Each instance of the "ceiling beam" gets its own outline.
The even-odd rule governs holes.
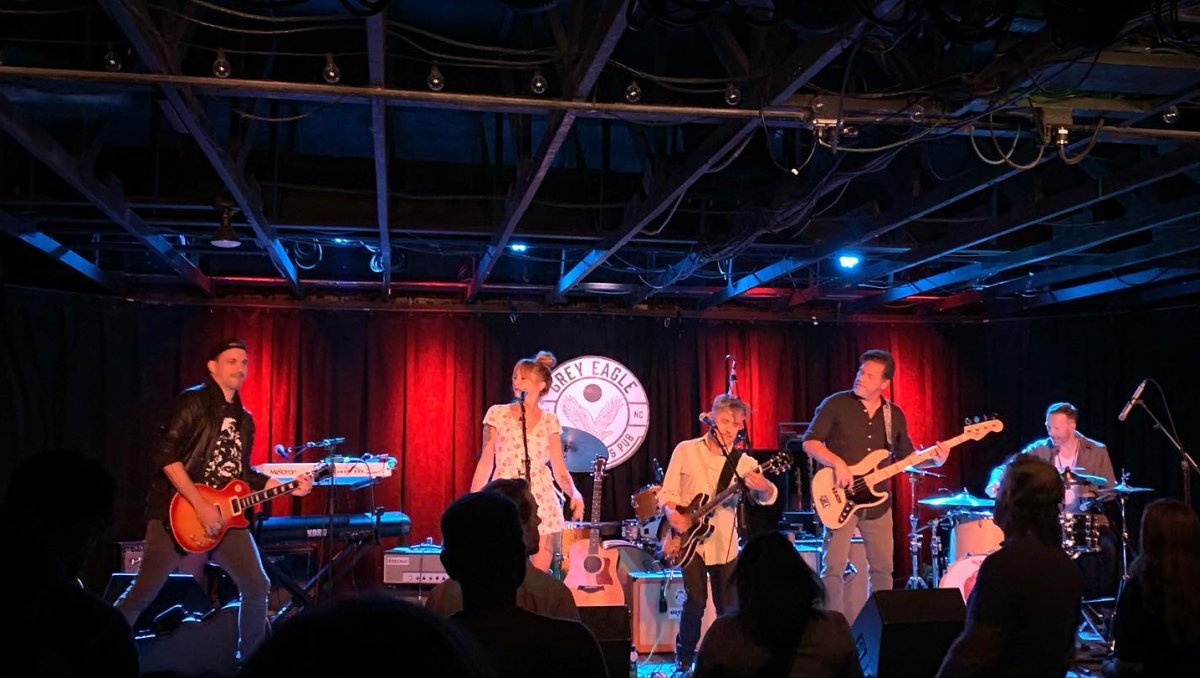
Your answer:
[[[469,303],[474,300],[507,247],[508,243],[549,172],[578,115],[577,111],[569,110],[553,113],[527,170],[520,172],[516,182],[510,187],[505,206],[505,211],[496,234],[480,261],[468,288],[466,299]],[[627,26],[626,13],[629,0],[609,0],[602,8],[590,38],[567,85],[569,100],[579,102],[586,100]]]
[[[376,188],[376,207],[379,235],[379,253],[382,270],[382,286],[384,298],[391,295],[392,259],[390,232],[389,187],[389,163],[387,127],[388,119],[386,102],[374,97],[371,101],[371,128]],[[367,18],[366,22],[369,81],[372,87],[384,87],[386,83],[386,27],[387,13],[386,8]]]
[[[1060,284],[1133,266],[1141,265],[1157,259],[1179,255],[1200,248],[1200,230],[1193,228],[1184,229],[1162,229],[1163,236],[1148,244],[1101,256],[1095,261],[1059,266],[1046,271],[1021,276],[1000,284],[944,298],[935,303],[937,311],[945,311],[988,299],[994,299],[1001,296],[1033,291]]]
[[[1200,278],[1185,282],[1139,291],[1127,300],[1130,305],[1135,306],[1200,293]]]
[[[1123,274],[1118,278],[1114,273],[1112,277],[1044,293],[1028,299],[1016,300],[994,306],[991,310],[992,315],[1008,315],[1056,304],[1079,300],[1161,282],[1197,275],[1200,270],[1194,267],[1155,267],[1143,271]]]
[[[141,217],[128,207],[119,188],[104,183],[90,173],[83,170],[78,159],[70,155],[51,135],[35,125],[0,93],[0,126],[34,157],[46,165],[115,223],[140,241],[159,259],[207,295],[214,295],[214,285],[208,277],[160,234],[144,222]]]
[[[193,92],[185,86],[162,84],[161,89],[182,123],[215,170],[255,233],[258,244],[265,250],[276,269],[288,283],[293,294],[299,297],[301,293],[297,270],[263,211],[261,195],[249,182],[233,157],[221,147],[205,119],[202,109]],[[178,74],[178,67],[168,55],[173,53],[146,13],[146,5],[140,0],[101,0],[103,8],[125,35],[148,69],[165,74]]]
[[[1028,226],[1059,217],[1200,166],[1200,146],[1188,146],[1173,153],[1142,162],[1101,186],[1085,184],[1039,201],[1028,203],[1025,207],[996,221],[966,228],[933,243],[915,248],[891,260],[868,267],[859,277],[867,280],[894,274],[989,240],[1009,234]],[[1162,208],[1151,217],[1140,217],[1090,229],[1082,227],[1078,233],[1061,239],[1055,238],[989,262],[971,264],[940,273],[909,283],[899,285],[855,303],[849,312],[856,312],[957,283],[1088,247],[1130,233],[1190,217],[1200,211],[1196,199],[1187,199]]]
[[[758,126],[758,118],[727,121],[710,134],[676,167],[650,188],[644,198],[631,200],[626,206],[622,221],[615,231],[602,241],[561,277],[552,296],[552,301],[561,302],[566,295],[652,221],[681,199],[688,189],[716,165],[736,150]],[[859,39],[871,24],[866,18],[859,18],[842,35],[822,35],[806,41],[773,71],[761,88],[749,92],[746,101],[764,106],[778,106],[786,101]],[[886,15],[899,4],[899,0],[883,0],[874,5],[875,15]]]
[[[114,292],[118,291],[118,287],[114,280],[103,270],[85,258],[48,235],[25,223],[16,217],[0,209],[0,231],[6,232],[64,264],[107,290]]]

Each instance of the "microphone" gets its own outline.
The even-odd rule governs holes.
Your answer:
[[[712,427],[716,426],[715,422],[710,415],[706,412],[699,413],[698,420],[702,423]]]
[[[1142,394],[1147,383],[1148,379],[1144,379],[1137,387],[1130,399],[1123,407],[1118,417],[1119,421],[1124,422],[1132,409]]]
[[[346,439],[345,437],[334,437],[332,438],[328,438],[322,441],[319,446],[327,447],[341,444],[345,443]]]
[[[290,453],[287,447],[282,444],[276,444],[274,447],[274,453],[279,456],[283,458],[290,458]]]
[[[527,393],[524,389],[519,392],[519,400],[522,404],[524,403],[526,399]]]

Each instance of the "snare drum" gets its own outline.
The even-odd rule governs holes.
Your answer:
[[[1059,520],[1062,528],[1062,547],[1066,553],[1072,557],[1087,553],[1098,553],[1100,549],[1099,531],[1101,514],[1064,512],[1060,514]]]
[[[939,588],[958,588],[961,592],[965,603],[968,599],[975,585],[979,570],[986,555],[972,555],[952,563],[939,582]]]
[[[1004,533],[995,523],[991,513],[971,513],[960,516],[951,532],[949,554],[951,564],[973,556],[987,555],[999,549],[1004,538]]]
[[[658,495],[661,485],[646,485],[639,489],[631,498],[631,502],[636,518],[643,523],[650,520],[659,514]]]

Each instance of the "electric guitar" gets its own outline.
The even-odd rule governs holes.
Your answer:
[[[663,563],[672,568],[685,566],[692,560],[698,547],[711,535],[715,528],[711,524],[711,513],[732,496],[742,491],[744,486],[735,481],[710,500],[706,493],[699,493],[685,506],[677,506],[675,510],[689,520],[689,526],[686,531],[680,532],[671,527],[668,520],[663,520],[663,528],[657,556]],[[765,474],[783,472],[791,466],[791,453],[781,452],[754,468],[751,472],[760,471]]]
[[[221,519],[222,526],[218,534],[212,537],[208,536],[191,503],[177,492],[172,499],[169,510],[169,520],[171,533],[181,549],[193,553],[204,553],[216,547],[230,528],[248,528],[249,522],[244,514],[246,510],[274,498],[288,494],[298,487],[298,479],[263,490],[254,492],[244,480],[237,479],[230,482],[219,490],[203,484],[195,485],[203,501],[215,506]],[[329,474],[329,465],[323,461],[307,474],[315,483]]]
[[[601,547],[599,523],[600,519],[601,490],[607,459],[607,455],[597,455],[594,460],[591,520],[592,525],[587,542],[577,541],[569,547],[568,556],[571,566],[563,583],[570,589],[577,606],[599,606],[622,605],[626,602],[623,589],[616,577],[616,569],[619,556],[615,550]]]
[[[888,492],[877,487],[883,482],[907,468],[927,461],[935,456],[936,446],[931,446],[913,453],[901,460],[881,468],[875,468],[890,455],[886,449],[875,450],[849,469],[853,478],[849,488],[837,487],[833,467],[824,467],[815,474],[811,483],[811,489],[815,510],[822,523],[831,529],[843,527],[856,511],[881,504],[889,497]],[[966,425],[962,434],[941,443],[948,449],[968,440],[978,440],[991,433],[1003,431],[1004,423],[997,418]]]

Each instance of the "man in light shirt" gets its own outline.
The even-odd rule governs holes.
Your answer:
[[[713,402],[711,410],[700,418],[711,426],[705,436],[680,442],[673,451],[659,496],[667,521],[676,532],[685,533],[691,525],[689,518],[678,510],[680,505],[686,506],[695,496],[702,493],[712,497],[741,476],[745,486],[745,495],[760,504],[769,505],[776,501],[778,489],[758,471],[754,459],[732,448],[750,410],[749,404],[734,396],[721,394]],[[676,644],[676,663],[680,672],[686,673],[693,660],[700,637],[701,620],[707,603],[707,590],[710,577],[716,611],[719,616],[736,601],[731,581],[738,552],[736,521],[737,494],[711,513],[712,534],[697,547],[695,557],[682,568],[687,599],[682,610]]]

